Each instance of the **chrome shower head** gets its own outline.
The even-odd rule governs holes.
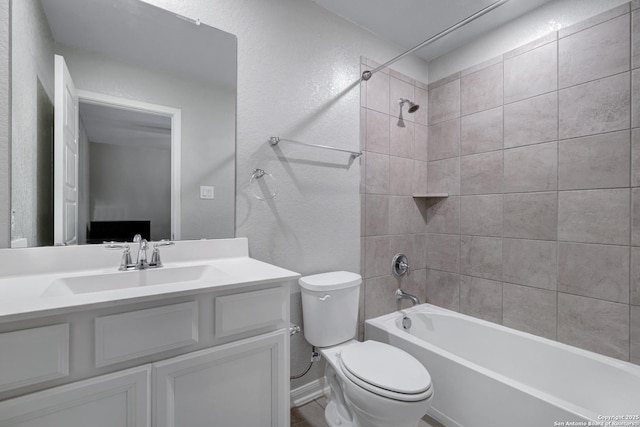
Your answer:
[[[420,107],[419,105],[415,103],[410,100],[403,98],[399,98],[399,105],[402,112],[402,108],[405,103],[408,104],[409,108],[408,109],[408,113],[413,113],[417,111]]]

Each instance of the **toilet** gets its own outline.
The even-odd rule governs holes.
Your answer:
[[[359,342],[354,339],[357,331],[360,287],[362,280],[360,275],[351,272],[339,271],[303,277],[299,279],[302,295],[304,334],[307,341],[318,348],[327,363],[325,375],[330,391],[329,401],[325,410],[325,419],[330,427],[416,427],[430,406],[434,394],[430,375],[423,365],[415,358],[402,350],[387,344],[374,341]]]

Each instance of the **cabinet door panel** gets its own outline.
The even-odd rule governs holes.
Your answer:
[[[144,366],[49,389],[21,397],[0,402],[0,427],[150,427],[150,404],[149,390],[150,366]]]
[[[154,364],[156,422],[158,427],[228,427],[232,426],[277,427],[289,425],[288,399],[289,389],[287,363],[287,337],[285,329],[276,332],[189,354]]]

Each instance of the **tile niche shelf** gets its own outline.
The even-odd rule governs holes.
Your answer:
[[[420,194],[412,194],[413,198],[418,199],[433,199],[446,198],[450,195],[447,193],[424,193]]]

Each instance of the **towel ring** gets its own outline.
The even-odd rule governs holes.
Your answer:
[[[274,199],[277,193],[277,183],[275,178],[269,173],[262,169],[256,168],[252,174],[249,183],[250,191],[255,198],[262,201]]]

